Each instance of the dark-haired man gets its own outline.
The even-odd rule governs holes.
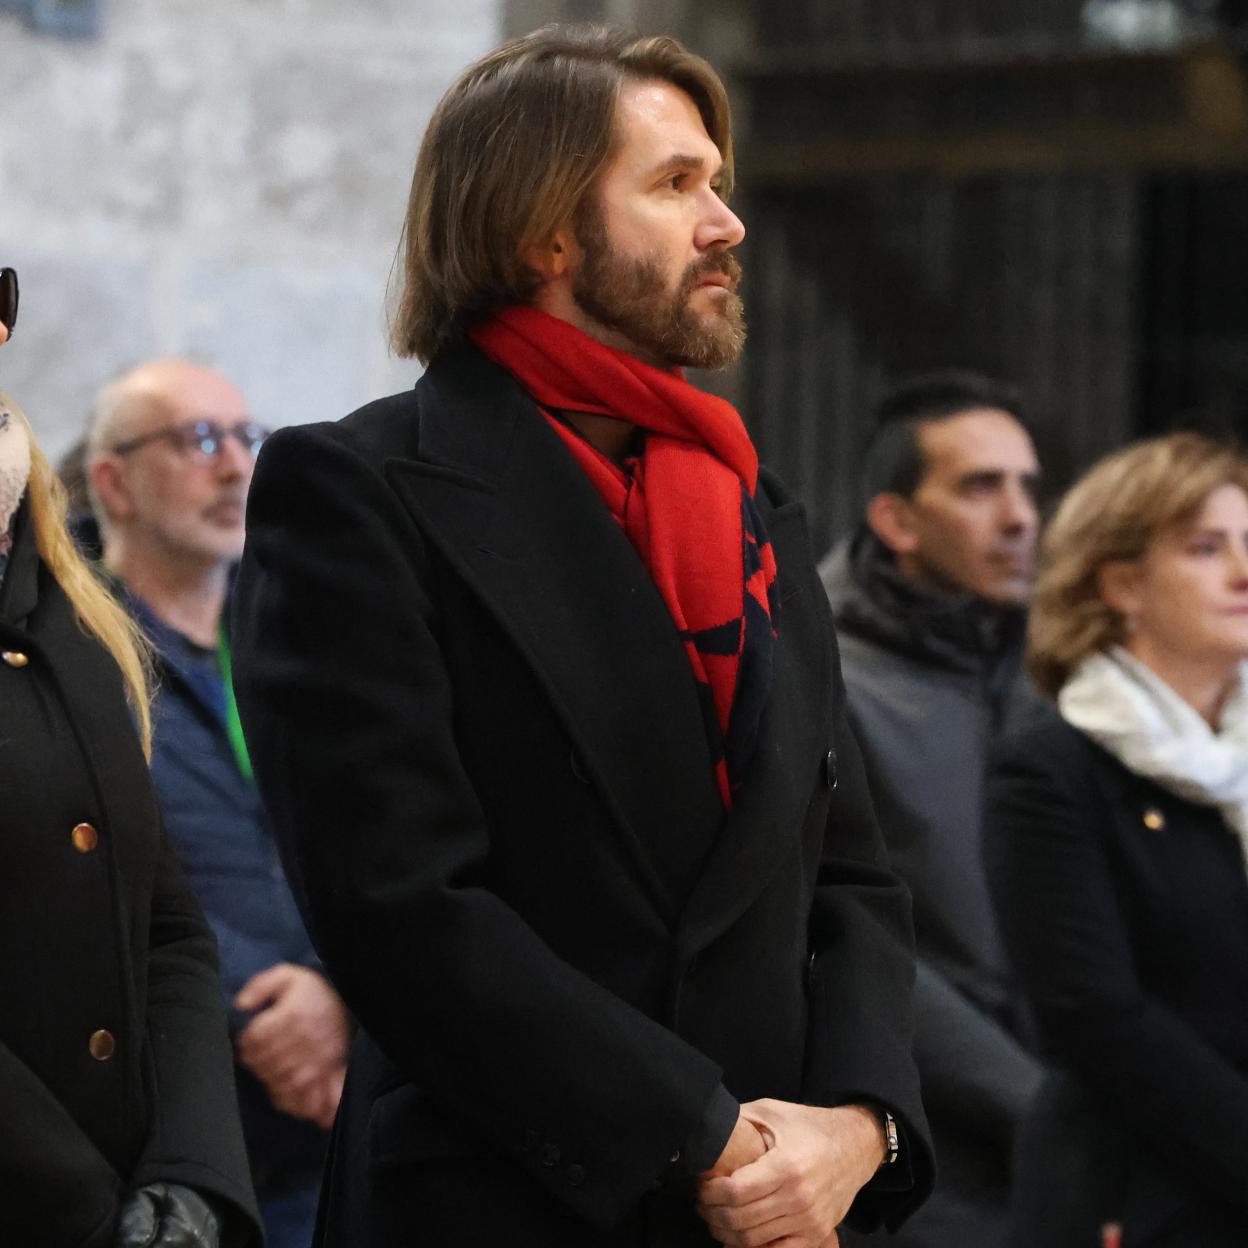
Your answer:
[[[738,413],[684,381],[679,365],[722,366],[745,338],[733,251],[744,229],[725,201],[732,172],[727,97],[712,69],[673,41],[550,29],[505,46],[465,72],[436,110],[413,179],[397,343],[429,364],[415,391],[371,404],[339,424],[277,434],[258,462],[236,610],[239,691],[249,738],[318,950],[362,1026],[335,1135],[320,1241],[329,1248],[516,1245],[526,1248],[746,1245],[835,1248],[838,1223],[897,1225],[925,1196],[932,1167],[910,1049],[912,953],[907,896],[887,865],[844,707],[832,632],[797,508],[764,476]]]
[[[1038,1081],[1038,1067],[1018,1038],[1017,1002],[993,916],[981,859],[981,773],[988,745],[1020,695],[1020,665],[1037,530],[1037,458],[1014,390],[978,374],[952,371],[912,378],[882,401],[867,464],[868,499],[860,530],[826,559],[820,569],[837,621],[851,713],[894,865],[913,890],[918,958],[916,1053],[940,1164],[938,1191],[897,1239],[912,1248],[1004,1246],[1009,1158],[1016,1125]]]

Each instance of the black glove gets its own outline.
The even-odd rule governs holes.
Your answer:
[[[221,1224],[217,1214],[205,1198],[191,1189],[178,1184],[159,1182],[142,1187],[129,1196],[122,1208],[116,1239],[116,1248],[220,1248]]]

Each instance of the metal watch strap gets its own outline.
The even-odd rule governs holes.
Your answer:
[[[891,1113],[886,1110],[881,1109],[882,1123],[884,1130],[886,1142],[886,1150],[881,1166],[887,1166],[896,1163],[900,1154],[900,1145],[899,1134],[896,1121]]]

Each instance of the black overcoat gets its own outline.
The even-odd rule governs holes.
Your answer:
[[[0,1244],[37,1248],[111,1248],[120,1199],[132,1188],[162,1179],[195,1187],[233,1210],[235,1243],[260,1243],[233,1089],[232,1059],[218,983],[214,942],[164,834],[117,666],[100,644],[80,627],[62,590],[40,562],[25,512],[19,512],[14,548],[0,593],[0,938]]]
[[[999,748],[989,781],[988,863],[1004,934],[1035,1009],[1046,1053],[1055,1066],[1024,1127],[1017,1174],[1013,1244],[1020,1248],[1099,1248],[1101,1226],[1118,1221],[1126,1248],[1230,1248],[1248,1243],[1248,875],[1239,844],[1215,808],[1193,804],[1134,774],[1045,704]]]
[[[234,618],[237,690],[259,777],[317,950],[363,1029],[333,1145],[320,1242],[346,1248],[497,1244],[579,1248],[648,1242],[709,1244],[685,1194],[654,1191],[720,1080],[741,1100],[769,1096],[829,1105],[868,1097],[894,1108],[908,1140],[914,1183],[904,1194],[867,1190],[855,1211],[865,1225],[904,1216],[928,1191],[931,1164],[910,1047],[913,958],[907,893],[887,866],[845,711],[829,612],[810,558],[801,510],[767,487],[760,502],[779,565],[780,637],[760,745],[737,806],[726,820],[716,792],[697,691],[681,642],[651,577],[581,470],[513,379],[468,347],[446,351],[411,392],[376,402],[339,424],[282,431],[263,449],[253,486]]]

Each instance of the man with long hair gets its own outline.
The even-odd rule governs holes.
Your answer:
[[[466,70],[435,111],[412,179],[394,343],[429,366],[414,392],[376,402],[339,424],[278,433],[258,461],[236,608],[238,694],[254,756],[320,956],[360,1023],[321,1210],[322,1244],[393,1248],[414,1243],[596,1248],[625,1244],[835,1246],[838,1225],[899,1224],[931,1185],[931,1155],[910,1052],[912,953],[908,898],[887,864],[845,710],[831,625],[811,562],[801,512],[764,473],[737,411],[688,384],[679,369],[730,364],[744,346],[728,97],[711,67],[669,39],[552,27],[506,45]]]

